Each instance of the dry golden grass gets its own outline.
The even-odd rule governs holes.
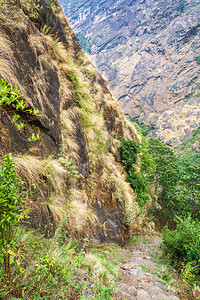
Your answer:
[[[67,205],[67,209],[66,209],[69,216],[69,220],[67,222],[69,223],[69,227],[72,229],[74,229],[80,231],[84,230],[86,227],[94,225],[96,218],[95,214],[94,213],[91,209],[88,208],[86,204],[76,200],[71,200],[73,201],[69,201]]]
[[[114,282],[114,278],[111,273],[109,273],[107,269],[103,266],[101,260],[94,254],[90,253],[85,255],[85,257],[88,268],[91,275],[93,277],[97,280],[101,280],[104,282],[110,283]],[[118,272],[117,268],[111,270],[115,273],[115,277],[118,273]]]
[[[67,220],[68,226],[71,230],[75,230],[80,231],[84,230],[86,227],[91,226],[95,224],[97,220],[97,218],[93,211],[88,207],[88,199],[86,194],[85,191],[76,189],[77,188],[72,188],[70,191],[70,195],[66,207],[67,215],[69,215],[69,219]]]
[[[0,77],[4,79],[4,80],[8,80],[8,82],[12,84],[16,84],[16,80],[18,82],[16,78],[16,76],[13,70],[12,63],[8,60],[4,58],[0,58]]]
[[[65,110],[61,111],[62,134],[62,142],[64,150],[65,148],[65,153],[71,154],[72,157],[78,162],[80,158],[78,154],[80,149],[80,147],[76,138],[77,125],[75,121],[77,117],[77,116],[74,110],[72,109],[68,109],[67,111]]]
[[[56,192],[56,193],[61,195],[65,193],[66,191],[66,183],[68,175],[66,170],[63,167],[58,160],[53,159],[50,157],[46,158],[48,159],[43,160],[43,164],[45,169],[45,171],[44,175],[46,176],[48,185],[51,187],[52,191]]]
[[[69,54],[66,48],[63,44],[63,43],[59,41],[59,39],[54,37],[50,35],[45,35],[46,40],[48,47],[50,53],[53,58],[63,63],[64,62],[66,62],[69,58]]]
[[[28,189],[30,192],[33,184],[37,186],[40,190],[40,191],[43,196],[43,191],[39,188],[44,184],[42,178],[42,177],[45,173],[45,169],[43,164],[41,160],[37,158],[30,155],[25,155],[21,156],[15,156],[14,159],[15,162],[17,167],[18,173],[25,181],[27,183]]]
[[[36,186],[37,192],[36,198],[30,208],[38,215],[48,215],[50,210],[56,225],[67,216],[70,218],[66,221],[66,225],[72,232],[76,231],[81,232],[88,226],[96,222],[96,217],[93,212],[88,206],[88,199],[86,193],[75,188],[75,182],[69,181],[68,179],[71,175],[70,170],[65,169],[61,164],[59,160],[53,159],[50,157],[43,160],[37,158],[29,155],[22,155],[14,158],[17,167],[18,173],[25,181],[29,190],[33,192],[32,196],[34,199],[34,190],[32,189],[32,185]],[[66,157],[62,159],[67,159]]]
[[[7,38],[2,35],[0,35],[0,56],[5,58],[5,57],[7,58],[12,57],[11,44],[11,43]]]
[[[9,83],[13,85],[17,85],[19,88],[19,83],[16,75],[14,71],[13,60],[14,62],[13,54],[11,48],[11,43],[7,38],[2,35],[0,35],[0,77],[4,79],[4,80],[8,80]]]
[[[51,212],[52,213],[55,224],[58,225],[62,219],[63,220],[67,215],[67,209],[66,211],[67,203],[67,199],[63,196],[59,195],[55,193],[51,193],[51,194],[46,200],[43,204],[44,205],[48,207]]]
[[[53,67],[49,56],[45,53],[46,54],[42,54],[38,56],[38,59],[40,66],[41,71],[44,71],[44,69],[49,69]]]
[[[112,193],[111,197],[113,205],[116,205],[118,201],[123,203],[125,207],[125,212],[126,220],[130,228],[130,232],[135,232],[141,227],[145,220],[145,208],[143,214],[136,200],[137,198],[129,184],[126,180],[126,175],[122,167],[122,166],[116,164],[113,156],[110,153],[105,155],[103,160],[104,166],[102,174],[99,181],[103,184],[104,188],[109,185],[112,186]]]
[[[29,35],[28,40],[32,48],[35,53],[36,53],[38,49],[40,53],[45,53],[46,49],[44,42],[44,41],[41,34],[37,33],[39,34],[33,34]]]
[[[73,136],[76,134],[76,128],[77,126],[75,122],[77,115],[76,115],[74,110],[73,109],[70,109],[66,110],[62,110],[61,113],[61,120],[63,128],[63,130],[65,130]],[[73,122],[72,120],[73,118]]]
[[[78,153],[79,153],[80,149],[80,147],[76,140],[75,141],[74,137],[66,136],[68,137],[63,136],[63,143],[62,143],[65,150],[66,155],[67,154],[71,154],[69,155],[77,162],[81,161],[80,160],[80,157]]]
[[[58,16],[61,23],[65,26],[67,26],[65,25],[69,26],[67,21],[66,17],[62,11],[61,11]]]
[[[124,124],[123,129],[124,133],[123,131],[124,137],[126,139],[133,139],[133,134],[136,141],[137,140],[141,142],[141,136],[138,134],[136,129],[134,125],[128,120],[124,117]]]
[[[73,35],[68,28],[64,29],[68,32],[68,44],[67,48],[57,37],[50,36],[48,28],[43,27],[41,33],[29,35],[29,42],[33,50],[38,56],[40,71],[34,70],[32,77],[35,93],[33,97],[45,110],[46,94],[45,69],[54,68],[58,73],[60,85],[61,108],[73,105],[69,109],[61,111],[62,133],[62,144],[64,155],[69,154],[79,163],[81,150],[78,135],[80,130],[86,142],[86,146],[89,151],[89,165],[91,173],[90,178],[91,188],[105,186],[106,199],[111,198],[112,202],[122,201],[125,205],[131,224],[135,224],[139,211],[133,192],[125,179],[125,175],[121,166],[116,163],[114,156],[102,147],[102,141],[106,144],[108,140],[112,139],[112,151],[117,156],[119,142],[117,138],[117,127],[122,127],[124,137],[128,139],[134,136],[139,139],[135,127],[123,117],[118,104],[112,97],[105,85],[101,85],[98,73],[85,55],[76,60],[73,42]],[[97,218],[89,206],[91,201],[84,190],[79,190],[76,186],[77,179],[70,181],[70,170],[63,164],[61,160],[50,157],[43,160],[32,156],[24,155],[15,158],[19,174],[23,177],[27,184],[29,191],[33,191],[33,209],[36,209],[38,214],[48,215],[50,210],[56,225],[68,215],[66,225],[71,232],[83,232],[87,228],[95,226]],[[0,75],[17,85],[17,80],[13,71],[11,45],[5,38],[0,36]],[[90,255],[87,262],[93,269],[93,276],[112,282],[104,267]],[[79,103],[73,103],[73,85],[67,77],[70,71],[74,71],[78,78],[81,93]],[[108,106],[108,120],[111,114],[115,114],[115,127],[112,133],[108,133],[103,115],[104,106]],[[67,24],[64,14],[60,13],[63,24]],[[24,8],[28,0],[20,0]],[[37,191],[35,195],[31,184],[36,186]],[[48,106],[53,111],[54,107]]]
[[[18,173],[25,181],[27,184],[28,190],[31,191],[32,189],[32,185],[36,185],[37,190],[38,188],[43,199],[44,197],[44,192],[48,192],[48,194],[55,193],[59,195],[63,195],[66,194],[68,181],[69,172],[64,168],[58,160],[53,159],[50,157],[46,159],[42,160],[38,158],[34,157],[30,155],[22,155],[14,157],[15,162],[17,167]]]
[[[71,86],[69,82],[66,79],[66,74],[63,75],[62,72],[59,71],[60,87],[60,91],[59,89],[61,101],[61,112],[67,108],[65,107],[68,107],[72,105],[73,103],[73,92],[71,88],[69,87]]]

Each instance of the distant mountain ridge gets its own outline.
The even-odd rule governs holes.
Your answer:
[[[91,45],[91,54],[99,70],[108,78],[112,92],[118,100],[125,114],[129,114],[134,117],[138,117],[140,122],[149,125],[153,129],[151,133],[161,138],[174,147],[191,136],[192,131],[199,126],[200,106],[200,81],[199,77],[200,65],[200,53],[199,49],[200,43],[200,5],[198,0],[171,1],[135,0],[123,1],[101,0],[97,3],[92,0],[87,1],[59,0],[75,32],[83,35]]]

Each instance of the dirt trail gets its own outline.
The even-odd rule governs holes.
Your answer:
[[[177,300],[179,299],[175,294],[169,287],[167,284],[163,283],[159,277],[159,273],[165,274],[165,266],[159,265],[153,260],[149,253],[156,254],[159,250],[160,239],[154,237],[145,244],[139,241],[135,246],[130,247],[130,252],[125,258],[125,263],[119,263],[119,266],[122,272],[122,278],[118,285],[120,290],[121,299],[134,300]],[[158,276],[155,274],[157,272]]]

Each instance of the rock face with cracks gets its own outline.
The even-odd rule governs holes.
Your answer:
[[[134,225],[134,218],[139,212],[133,191],[125,180],[126,176],[120,162],[120,157],[118,151],[119,141],[118,137],[122,136],[128,139],[139,139],[135,127],[125,119],[118,105],[111,95],[106,83],[91,63],[84,55],[74,34],[68,25],[67,21],[57,1],[50,2],[45,0],[37,1],[20,0],[8,1],[2,0],[0,10],[0,77],[11,85],[17,87],[26,106],[26,110],[39,109],[39,114],[35,115],[16,107],[16,103],[0,105],[0,153],[1,157],[7,153],[12,152],[17,165],[19,175],[24,178],[27,188],[31,193],[32,202],[30,206],[30,225],[42,232],[52,224],[54,230],[61,220],[66,219],[66,231],[68,235],[81,236],[90,235],[96,243],[107,241],[119,243],[124,243],[129,234],[132,224],[124,222],[124,217],[129,209],[134,210],[131,216]],[[16,112],[19,116],[19,124],[26,124],[21,130],[17,129],[13,117]],[[29,139],[33,133],[40,136],[40,140],[34,141]]]
[[[157,1],[151,0],[146,1],[140,0],[98,1],[98,5],[94,0],[86,0],[71,1],[60,0],[75,32],[82,36],[82,44],[86,41],[92,45],[90,51],[94,61],[102,73],[108,78],[111,89],[125,113],[138,118],[141,123],[151,126],[151,134],[161,138],[170,145],[175,146],[191,136],[192,131],[199,126],[200,103],[200,81],[199,77],[200,61],[199,43],[200,39],[200,8],[198,0],[169,1],[161,0]]]

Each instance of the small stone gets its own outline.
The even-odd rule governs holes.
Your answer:
[[[120,291],[121,291],[133,296],[136,296],[137,292],[136,288],[133,286],[131,286],[124,284],[120,286]]]
[[[150,280],[151,279],[147,276],[140,276],[137,280],[141,282],[149,282]]]
[[[137,294],[136,300],[150,300],[151,299],[150,295],[145,291],[143,290],[139,290],[138,289]]]
[[[153,300],[170,300],[172,299],[167,296],[167,295],[160,293],[156,295],[154,294],[152,297]]]
[[[131,295],[121,290],[120,289],[120,293],[125,297],[131,297]]]
[[[136,251],[131,253],[133,254],[131,255],[136,256],[141,256],[139,255],[143,256],[144,253],[143,252],[139,252],[138,250],[138,252]]]
[[[143,274],[144,274],[143,270],[139,269],[131,269],[130,272],[131,275],[139,276]]]
[[[158,286],[154,286],[152,287],[147,291],[151,294],[155,294],[156,295],[160,293],[162,293],[162,289]]]
[[[121,266],[121,268],[125,269],[126,270],[134,269],[134,268],[138,266],[133,262],[130,263],[126,263]]]

